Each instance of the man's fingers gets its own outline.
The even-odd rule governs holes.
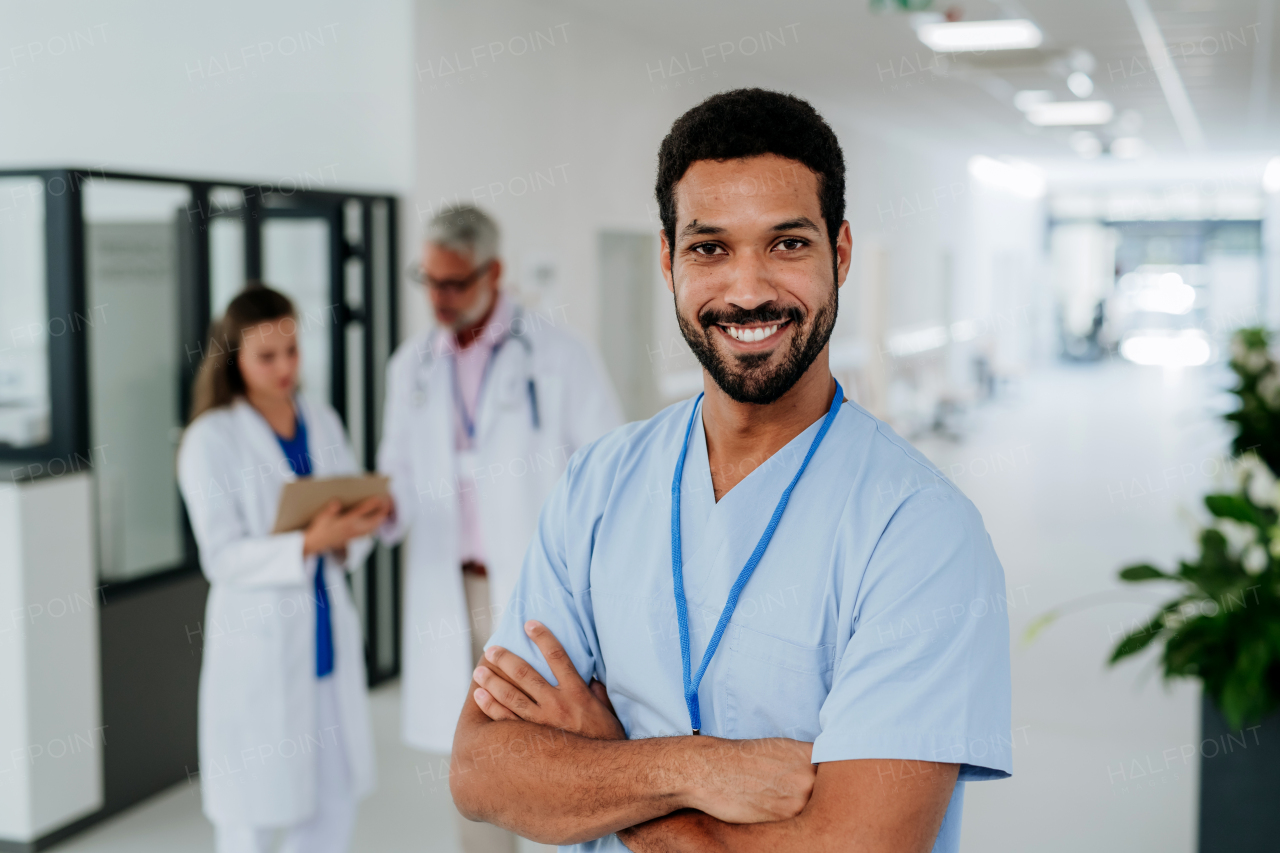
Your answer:
[[[597,679],[593,678],[589,686],[591,693],[612,713],[616,716],[616,713],[608,696],[606,686]]]
[[[491,663],[487,665],[483,663],[475,669],[473,676],[477,684],[485,688],[496,699],[523,719],[529,720],[536,709],[536,701],[510,682],[507,674],[496,670]]]
[[[485,650],[485,660],[505,678],[537,702],[540,696],[544,696],[549,686],[545,679],[524,659],[500,646],[492,646]]]
[[[525,629],[527,634],[539,648],[557,680],[559,688],[586,686],[563,647],[550,630],[539,622],[531,620],[525,623]]]
[[[519,720],[519,717],[499,702],[484,687],[479,687],[472,693],[476,703],[487,716],[494,721],[511,720]]]

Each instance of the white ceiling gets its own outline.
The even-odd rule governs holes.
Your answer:
[[[794,5],[738,0],[709,3],[686,0],[647,0],[643,3],[563,0],[561,5],[643,34],[674,56],[695,55],[703,46],[792,25],[798,43],[740,60],[729,82],[744,76],[786,87],[847,118],[887,125],[944,145],[1033,158],[1075,157],[1067,138],[1078,128],[1035,128],[1011,104],[1018,89],[1050,89],[1061,99],[1075,99],[1065,85],[1071,51],[1085,49],[1096,59],[1094,96],[1114,103],[1118,120],[1097,131],[1104,143],[1117,136],[1137,134],[1156,156],[1178,157],[1188,153],[1126,0],[1023,0],[1017,3],[974,0],[935,3],[931,10],[958,9],[966,21],[998,17],[1030,17],[1044,31],[1044,45],[1033,51],[991,52],[940,63],[916,38],[905,12],[872,10],[869,0],[816,0]],[[1274,43],[1280,26],[1280,10],[1272,9],[1268,28],[1266,7],[1278,0],[1148,0],[1203,129],[1211,155],[1280,150],[1280,63]]]

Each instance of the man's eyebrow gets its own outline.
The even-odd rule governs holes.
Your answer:
[[[705,223],[701,223],[695,219],[688,223],[680,232],[680,238],[692,235],[713,235],[725,233],[725,229],[721,227]]]
[[[779,223],[772,227],[771,231],[778,232],[797,230],[809,230],[820,233],[822,232],[815,223],[807,217],[800,217]]]

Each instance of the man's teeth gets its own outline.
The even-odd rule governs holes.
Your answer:
[[[762,340],[776,333],[782,324],[775,324],[768,326],[754,327],[748,328],[732,326],[724,326],[730,336],[737,340],[745,342],[753,342]]]

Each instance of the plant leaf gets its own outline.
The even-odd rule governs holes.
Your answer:
[[[1228,518],[1254,525],[1261,525],[1261,518],[1256,508],[1244,497],[1240,495],[1233,495],[1220,494],[1216,495],[1207,495],[1204,499],[1205,505],[1214,516],[1220,518]]]
[[[1119,576],[1123,581],[1135,582],[1157,579],[1175,579],[1171,576],[1151,565],[1145,564],[1137,564],[1125,568],[1120,571]]]
[[[1023,634],[1023,643],[1029,645],[1044,630],[1056,621],[1060,614],[1056,611],[1049,611],[1036,618],[1028,625]]]
[[[1145,625],[1122,638],[1113,651],[1109,663],[1114,664],[1124,658],[1142,651],[1158,636],[1164,628],[1165,611],[1163,609]]]

